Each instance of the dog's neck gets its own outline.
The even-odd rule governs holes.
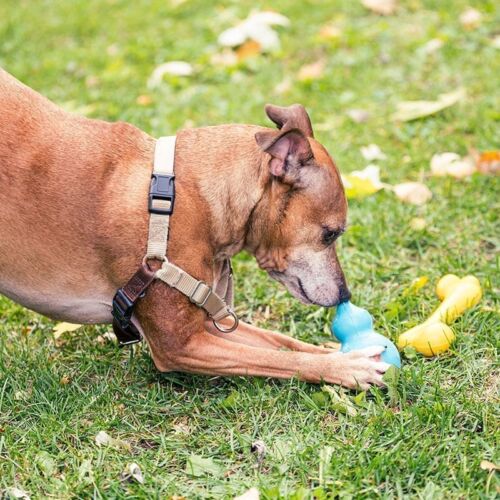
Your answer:
[[[254,134],[262,127],[242,125],[225,125],[219,126],[184,130],[178,134],[176,154],[176,180],[182,192],[187,194],[191,199],[180,199],[176,207],[188,220],[182,225],[193,224],[199,228],[199,239],[210,242],[212,258],[218,260],[231,257],[244,247],[252,213],[264,194],[269,178],[266,156],[255,142]],[[194,191],[198,192],[200,212],[187,214],[179,205],[192,204]]]

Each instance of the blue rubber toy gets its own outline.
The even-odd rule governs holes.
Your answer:
[[[332,332],[341,344],[341,352],[347,352],[361,349],[373,346],[381,345],[387,348],[381,354],[382,361],[393,365],[400,369],[401,363],[399,353],[395,345],[387,338],[377,333],[373,329],[373,321],[371,316],[367,311],[348,302],[338,304],[335,318],[332,324]]]

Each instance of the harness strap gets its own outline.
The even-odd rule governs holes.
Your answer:
[[[170,262],[165,261],[161,269],[156,272],[156,277],[172,287],[178,290],[189,298],[192,303],[205,310],[214,322],[217,328],[221,328],[217,322],[229,316],[232,316],[235,324],[237,325],[237,318],[229,305],[212,290],[212,288],[202,281],[201,282]],[[228,330],[222,328],[222,332]]]
[[[142,339],[139,331],[132,321],[134,304],[144,295],[147,288],[156,277],[187,296],[193,304],[205,310],[218,330],[222,332],[231,332],[237,328],[239,320],[232,308],[233,293],[231,264],[229,259],[223,262],[215,293],[209,285],[192,276],[168,261],[167,251],[169,220],[173,210],[175,198],[174,171],[174,161],[176,136],[158,138],[155,149],[154,166],[149,195],[149,210],[150,214],[149,231],[146,254],[142,265],[126,285],[118,290],[113,300],[113,328],[121,346],[138,342]],[[147,264],[147,260],[156,259],[163,262],[162,267],[155,274]],[[232,323],[227,327],[221,326],[220,321],[228,317],[232,317]],[[219,294],[223,295],[226,300],[222,299]]]
[[[141,336],[139,331],[132,321],[133,310],[135,305],[138,300],[145,292],[147,288],[155,278],[155,274],[144,262],[126,285],[119,289],[116,293],[113,300],[113,329],[121,347],[127,345],[140,342]]]
[[[175,195],[174,180],[174,161],[176,136],[160,137],[156,142],[154,158],[154,167],[149,198],[149,209],[150,213],[149,234],[146,255],[147,260],[153,259],[164,260],[166,256],[170,215],[172,214]]]

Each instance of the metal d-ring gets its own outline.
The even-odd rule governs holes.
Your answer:
[[[232,317],[234,321],[232,326],[228,328],[224,328],[218,324],[216,320],[212,320],[214,325],[220,332],[225,333],[229,333],[235,331],[239,324],[239,319],[238,317],[232,309],[230,309],[229,312],[229,316],[231,316]]]

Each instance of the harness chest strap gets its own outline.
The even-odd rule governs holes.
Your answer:
[[[141,341],[140,332],[132,322],[133,308],[138,299],[143,296],[147,288],[156,277],[187,296],[193,304],[205,310],[219,330],[223,332],[233,331],[238,325],[238,319],[232,309],[232,274],[229,258],[224,264],[218,288],[225,288],[225,301],[203,281],[198,280],[167,260],[166,256],[168,239],[169,220],[174,208],[175,194],[174,174],[175,136],[158,138],[155,149],[154,167],[149,196],[149,207],[150,217],[147,249],[143,264],[126,285],[117,292],[113,300],[113,326],[120,345],[125,345]],[[146,262],[151,259],[157,259],[163,262],[161,269],[154,274],[149,268]],[[224,328],[218,322],[227,317],[232,317],[233,324],[228,328]]]

